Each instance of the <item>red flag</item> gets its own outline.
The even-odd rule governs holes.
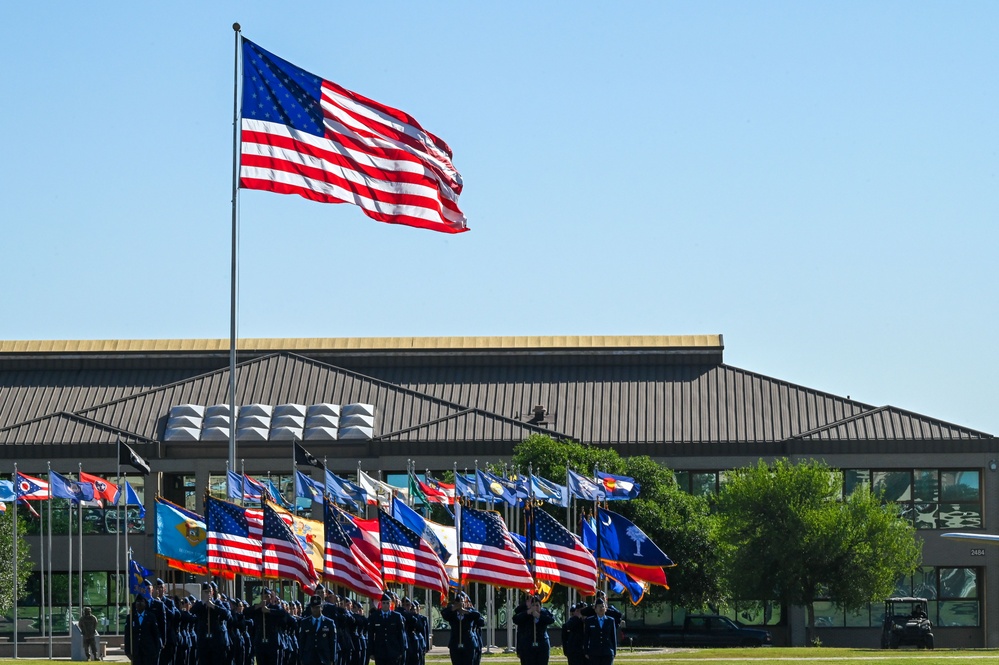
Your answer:
[[[366,215],[378,221],[453,233],[467,231],[466,219],[456,204],[462,189],[461,177],[451,162],[452,152],[446,143],[426,130],[410,115],[357,94],[313,75],[244,39],[242,43],[243,66],[240,159],[240,187],[301,196],[324,203],[350,203],[360,206]]]
[[[105,506],[115,505],[117,502],[119,490],[117,485],[95,475],[80,471],[79,476],[79,482],[84,483],[89,483],[93,485],[95,498],[102,501]]]
[[[446,505],[453,505],[455,494],[455,488],[454,484],[445,483],[428,478],[426,481],[418,481],[419,487],[426,497],[428,502]]]

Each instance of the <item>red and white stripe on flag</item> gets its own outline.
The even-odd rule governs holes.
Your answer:
[[[355,93],[301,69],[244,39],[240,156],[240,187],[297,195],[320,202],[356,204],[373,220],[452,233],[467,231],[466,218],[457,206],[462,187],[461,177],[451,162],[452,152],[445,142],[426,130],[410,115]]]
[[[279,513],[265,503],[263,507],[262,563],[264,577],[293,580],[297,582],[305,589],[311,590],[318,581],[318,576],[311,561],[295,535],[284,521]]]

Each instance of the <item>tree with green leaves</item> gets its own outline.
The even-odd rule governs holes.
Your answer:
[[[5,562],[0,568],[0,615],[4,615],[12,611],[16,601],[14,591],[15,587],[14,570],[14,511],[9,505],[7,510],[0,514],[0,561]],[[25,594],[27,581],[35,566],[31,561],[29,549],[24,537],[26,530],[26,525],[23,516],[19,514],[17,528],[17,587],[21,596]]]
[[[566,466],[589,477],[595,467],[605,472],[633,477],[641,486],[639,498],[627,501],[611,502],[611,509],[622,514],[642,529],[678,565],[667,570],[670,590],[654,586],[646,597],[650,600],[667,600],[682,606],[698,608],[724,601],[718,548],[713,541],[712,515],[706,499],[685,493],[678,487],[672,472],[647,456],[623,458],[614,450],[598,448],[567,441],[557,441],[545,435],[533,435],[515,447],[512,463],[524,474],[531,465],[534,474],[565,484]]]
[[[900,577],[911,574],[919,564],[922,555],[911,524],[902,517],[894,504],[886,503],[864,487],[843,499],[841,475],[816,461],[794,463],[783,459],[727,472],[715,505],[728,585],[736,598],[751,600],[776,600],[787,606],[805,606],[810,640],[814,627],[814,600],[829,599],[848,611],[859,609],[869,602],[891,596]]]

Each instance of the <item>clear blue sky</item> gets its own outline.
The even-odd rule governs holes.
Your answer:
[[[326,2],[6,3],[0,13],[0,122],[7,133],[0,177],[3,198],[0,339],[223,338],[228,336],[234,20],[248,38],[309,71],[412,114],[451,145],[466,186],[460,202],[472,230],[458,237],[372,222],[356,208],[255,191],[241,193],[239,336],[252,337],[723,333],[729,364],[877,405],[889,404],[999,434],[996,249],[999,245],[998,2],[337,3]]]

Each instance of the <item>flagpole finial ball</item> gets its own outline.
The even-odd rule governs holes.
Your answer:
[[[239,32],[241,29],[241,27],[239,23],[237,22],[235,23],[233,23],[233,29],[235,32]]]

